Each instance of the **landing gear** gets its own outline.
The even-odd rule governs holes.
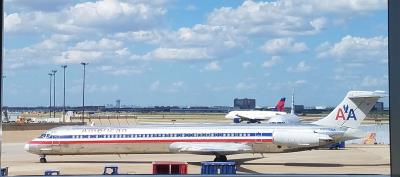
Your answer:
[[[214,158],[214,162],[226,162],[227,161],[227,157],[224,155],[216,155],[215,160]]]
[[[45,155],[40,155],[40,163],[47,163],[47,161],[45,157]]]

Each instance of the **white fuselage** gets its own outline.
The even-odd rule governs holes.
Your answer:
[[[311,149],[345,139],[352,139],[352,137],[344,137],[346,130],[335,128],[329,128],[309,125],[285,126],[249,125],[161,125],[138,125],[127,127],[103,127],[77,126],[61,127],[49,130],[40,137],[34,139],[25,145],[25,150],[32,153],[42,155],[67,155],[90,154],[133,154],[156,153],[182,153],[205,154],[213,155],[218,154],[222,154],[227,155],[241,153],[267,153],[299,151],[309,149]],[[199,150],[186,150],[181,145],[198,146]],[[222,150],[217,152],[216,150],[207,150],[207,147],[214,148],[221,146]],[[239,150],[230,151],[231,148],[225,146],[238,146],[233,148],[239,148]]]
[[[231,119],[240,118],[255,119],[261,120],[265,120],[275,116],[281,115],[285,115],[287,114],[286,112],[274,111],[263,111],[253,110],[251,111],[230,111],[227,115],[226,113],[225,118]]]

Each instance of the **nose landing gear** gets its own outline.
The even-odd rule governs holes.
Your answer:
[[[224,155],[216,155],[215,160],[214,158],[214,162],[227,162],[227,157]]]
[[[45,155],[40,155],[40,163],[47,163],[47,161],[45,157]]]

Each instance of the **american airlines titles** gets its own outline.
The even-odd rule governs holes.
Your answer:
[[[83,130],[82,128],[82,133],[126,133],[127,131],[127,129],[125,128],[102,128],[94,129],[88,128],[84,128]]]

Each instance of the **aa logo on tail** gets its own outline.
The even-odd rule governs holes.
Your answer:
[[[354,110],[355,109],[350,108],[350,110],[348,105],[343,105],[343,108],[339,108],[336,115],[336,120],[348,120],[350,119],[357,120]]]

